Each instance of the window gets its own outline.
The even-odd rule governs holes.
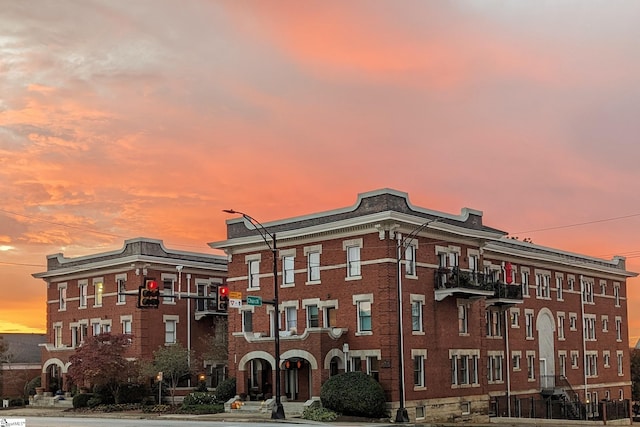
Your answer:
[[[618,350],[616,355],[617,357],[617,372],[618,376],[623,376],[623,352]]]
[[[465,353],[452,354],[451,357],[452,385],[463,385],[478,384],[478,356],[475,352],[473,353],[463,352]]]
[[[56,323],[53,325],[54,341],[54,347],[63,347],[62,338],[62,323]]]
[[[609,368],[610,366],[611,359],[610,356],[610,352],[608,351],[603,351],[603,363],[605,368]]]
[[[346,250],[347,256],[347,278],[360,278],[361,276],[360,246],[354,246],[347,246]]]
[[[566,376],[566,365],[567,357],[566,353],[559,353],[559,360],[558,358],[559,364],[559,371],[560,375],[565,376]]]
[[[248,310],[246,310],[241,312],[242,318],[242,332],[253,332],[252,319],[253,315],[252,311]]]
[[[468,334],[468,305],[465,303],[458,303],[458,318],[459,334]]]
[[[294,285],[295,281],[295,265],[294,260],[296,259],[292,256],[284,256],[282,259],[283,281],[282,285]]]
[[[603,315],[601,319],[602,323],[602,331],[604,332],[608,332],[608,317],[605,315]]]
[[[596,319],[595,315],[585,315],[584,322],[584,329],[583,333],[586,340],[591,341],[596,341]]]
[[[175,304],[175,299],[173,298],[174,292],[174,280],[170,279],[163,279],[163,304]]]
[[[376,356],[369,356],[366,358],[367,370],[367,374],[374,378],[377,381],[379,381],[379,364],[378,357]]]
[[[521,369],[521,353],[519,352],[512,352],[512,367],[513,371],[520,371]]]
[[[527,378],[530,380],[535,380],[535,354],[529,353],[527,353]]]
[[[117,303],[120,304],[125,304],[126,302],[126,280],[123,278],[117,278],[116,282],[117,282],[118,295],[117,299]]]
[[[286,330],[296,333],[297,333],[297,310],[295,306],[289,306],[285,308]]]
[[[93,336],[97,336],[101,334],[102,332],[101,324],[100,321],[93,321],[92,324],[92,332]]]
[[[122,319],[122,333],[125,334],[132,334],[132,323],[131,319]]]
[[[593,303],[593,293],[594,283],[590,281],[582,281],[582,296],[583,302],[588,303]]]
[[[412,301],[411,305],[412,321],[412,332],[422,332],[422,301]]]
[[[550,297],[550,275],[546,274],[538,273],[536,275],[536,297],[540,298],[549,299]]]
[[[514,328],[519,328],[519,322],[520,314],[519,309],[511,309],[510,312],[510,317],[511,327]]]
[[[102,329],[103,333],[110,333],[111,331],[111,325],[110,321],[106,321],[106,323],[102,323]]]
[[[596,377],[597,375],[597,354],[592,353],[588,353],[587,355],[586,353],[586,376],[591,377]]]
[[[94,280],[94,307],[98,306],[102,306],[103,300],[103,284],[102,279],[98,279],[100,280]]]
[[[503,381],[503,354],[490,354],[487,360],[487,378],[490,383]]]
[[[577,314],[575,313],[569,313],[569,322],[570,330],[572,331],[576,331],[577,329]]]
[[[529,339],[533,339],[533,314],[534,314],[532,310],[526,310],[525,313],[525,330],[526,338]]]
[[[571,291],[573,291],[575,287],[575,278],[571,276],[570,278],[569,276],[567,280],[568,284],[568,289]]]
[[[424,355],[417,355],[413,357],[414,387],[424,387],[425,385],[424,359]]]
[[[372,322],[371,301],[359,301],[357,305],[358,311],[358,332],[367,332],[372,331]]]
[[[324,310],[324,326],[325,328],[329,328],[336,327],[337,325],[337,311],[335,307],[325,307]]]
[[[168,316],[164,315],[165,331],[165,345],[175,344],[177,341],[177,325],[178,319],[174,316]]]
[[[252,259],[248,261],[248,284],[249,289],[254,289],[260,287],[259,279],[260,263],[260,259]]]
[[[59,290],[59,311],[63,311],[66,310],[67,294],[67,288],[66,284],[62,285],[59,285],[58,292]]]
[[[570,358],[571,356],[571,365],[572,369],[578,369],[579,365],[579,356],[578,351],[571,351]]]
[[[557,296],[557,300],[561,301],[562,299],[563,301],[563,277],[556,275],[556,282]]]
[[[359,356],[355,356],[351,358],[351,371],[354,372],[360,372],[362,369],[362,361],[360,357]]]
[[[425,417],[425,406],[417,406],[416,409],[416,419],[424,419]]]
[[[307,327],[311,327],[313,328],[318,327],[320,326],[319,321],[319,313],[318,306],[316,305],[309,305],[306,310],[307,312]]]
[[[622,320],[621,318],[616,316],[615,320],[616,330],[616,340],[619,342],[623,341],[622,340]]]
[[[321,249],[322,249],[320,245],[314,245],[316,246],[306,247],[305,246],[304,251],[307,258],[307,283],[317,283],[321,281],[320,272],[320,262]]]
[[[405,251],[405,272],[407,276],[416,276],[416,246],[411,244],[406,246]]]
[[[616,307],[620,307],[620,285],[616,283],[614,283],[614,293],[615,305]]]
[[[71,342],[71,346],[74,348],[80,345],[81,340],[80,339],[80,335],[79,326],[77,325],[71,325],[71,338],[72,338]]]
[[[486,319],[487,337],[502,337],[502,329],[501,312],[494,310],[488,309],[486,312]]]
[[[559,340],[564,340],[565,338],[565,326],[564,328],[565,320],[565,314],[563,313],[558,313],[557,317],[558,337]]]
[[[530,271],[526,270],[521,271],[522,292],[523,296],[529,296],[529,272]]]
[[[84,282],[79,282],[79,308],[86,308],[87,306],[88,284],[86,281]]]

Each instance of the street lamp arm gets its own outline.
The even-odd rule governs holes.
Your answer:
[[[251,216],[243,212],[238,211],[231,209],[226,209],[222,211],[230,214],[239,214],[251,224],[258,231],[268,247],[272,250],[274,249],[271,244],[267,238],[267,235],[273,242],[275,239],[274,235],[268,231],[264,225],[257,220]]]
[[[427,221],[419,226],[419,227],[413,230],[412,232],[405,236],[400,240],[398,240],[398,245],[401,246],[405,246],[411,243],[417,236],[420,232],[426,228],[431,224],[438,221],[438,217]]]

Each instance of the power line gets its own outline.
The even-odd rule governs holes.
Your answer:
[[[633,214],[619,217],[615,217],[604,219],[590,221],[581,223],[577,223],[559,226],[537,229],[522,231],[518,231],[509,234],[516,234],[531,233],[536,232],[553,230],[567,228],[575,227],[592,224],[612,221],[631,218],[640,216],[640,213],[636,214]]]

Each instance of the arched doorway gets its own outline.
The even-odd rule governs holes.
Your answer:
[[[540,385],[541,389],[551,389],[555,387],[555,349],[554,340],[555,324],[553,316],[549,309],[545,308],[538,313],[536,321],[536,328],[538,333],[539,351],[539,369]]]
[[[284,393],[288,401],[305,401],[309,399],[311,395],[311,374],[309,362],[301,358],[294,357],[284,361],[283,365],[285,386],[284,389]]]

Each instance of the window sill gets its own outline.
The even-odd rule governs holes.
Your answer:
[[[360,331],[355,333],[355,336],[369,336],[373,335],[373,332],[371,331]]]
[[[304,284],[309,285],[316,285],[321,284],[321,281],[320,280],[317,280],[313,281],[308,281]]]
[[[360,275],[356,276],[349,276],[345,277],[345,281],[357,281],[362,280],[362,276]]]

